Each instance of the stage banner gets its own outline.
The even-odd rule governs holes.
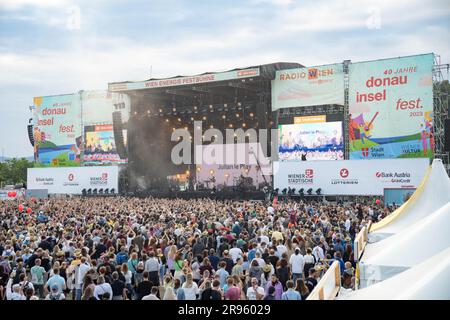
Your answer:
[[[82,93],[82,117],[84,133],[83,165],[87,166],[92,165],[106,165],[127,163],[127,159],[121,159],[118,154],[115,144],[114,135],[112,114],[117,111],[121,111],[122,121],[124,124],[129,120],[130,106],[130,100],[127,94],[105,91],[87,91]],[[124,138],[126,138],[126,132],[124,132]]]
[[[349,69],[349,110],[350,114],[349,125],[349,141],[350,159],[371,159],[433,157],[434,149],[433,114],[433,88],[432,73],[434,58],[433,54],[420,55],[350,64]]]
[[[191,76],[178,77],[162,79],[158,79],[136,82],[130,82],[110,83],[108,86],[108,90],[113,91],[121,91],[145,89],[168,87],[206,83],[230,80],[242,79],[259,76],[260,72],[259,68],[250,68],[246,69],[236,70],[231,71]]]
[[[405,189],[416,188],[420,183],[429,165],[429,159],[423,158],[418,158],[414,159],[390,159],[366,161],[353,160],[333,161],[289,162],[273,162],[274,182],[274,188],[279,188],[280,193],[285,188],[295,188],[298,195],[299,190],[303,188],[306,195],[308,189],[312,189],[313,195],[320,187],[322,195],[374,195],[379,196],[383,195],[385,188],[400,188]]]
[[[344,105],[344,77],[342,64],[333,64],[306,68],[301,68],[276,71],[276,76],[272,83],[272,111],[282,108],[297,107],[306,106],[332,104]]]
[[[118,191],[118,166],[101,166],[103,167],[98,167],[46,168],[29,168],[27,171],[27,188],[32,190],[35,189],[47,189],[49,194],[81,194],[83,189],[97,189],[97,191],[108,188],[109,190],[114,189],[116,194]]]
[[[82,146],[81,125],[81,119],[80,94],[69,94],[66,95],[35,97],[34,102],[35,109],[34,114],[34,125],[33,134],[35,143],[34,150],[34,155],[37,166],[46,167],[71,166],[80,166],[81,162],[81,150]]]

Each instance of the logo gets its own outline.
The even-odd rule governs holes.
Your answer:
[[[363,148],[361,149],[362,153],[363,158],[364,157],[368,157],[369,152],[367,151],[370,149],[366,148]]]
[[[340,171],[340,176],[343,178],[347,178],[349,175],[349,170],[345,168],[342,168]]]
[[[102,180],[107,180],[108,178],[108,173],[102,173]]]
[[[376,177],[379,178],[383,175],[382,174],[381,172],[376,172]]]
[[[309,69],[308,70],[308,78],[309,80],[313,79],[317,79],[318,77],[318,73],[317,68],[311,68]]]
[[[71,172],[68,176],[68,180],[71,181],[75,180],[74,179],[74,176]]]
[[[313,169],[305,169],[305,172],[302,174],[288,174],[288,183],[291,184],[313,184],[314,173]]]
[[[309,179],[313,178],[314,176],[314,174],[313,169],[306,169],[305,172],[305,177]]]

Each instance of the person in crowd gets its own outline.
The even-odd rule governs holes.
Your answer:
[[[300,293],[295,290],[294,289],[294,282],[291,280],[289,280],[286,285],[287,286],[287,290],[284,292],[283,293],[281,297],[281,300],[302,300]],[[302,281],[302,279],[298,279],[298,281]]]
[[[151,292],[150,294],[143,297],[142,300],[161,300],[158,297],[159,292],[159,288],[158,286],[154,286],[151,288]]]
[[[251,278],[251,284],[248,288],[247,291],[246,296],[248,300],[263,300],[265,295],[265,291],[264,288],[258,285],[258,280],[255,276],[254,278]]]

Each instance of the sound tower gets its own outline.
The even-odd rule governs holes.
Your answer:
[[[445,140],[444,147],[445,151],[450,151],[450,119],[446,119],[444,123]]]
[[[116,111],[114,112],[113,113],[113,125],[114,137],[116,148],[118,154],[121,159],[127,159],[128,157],[127,151],[124,143],[123,130],[122,122],[121,113],[120,111]]]
[[[27,127],[29,140],[31,145],[34,146],[34,139],[33,130],[33,126],[34,125],[31,124],[27,125]]]

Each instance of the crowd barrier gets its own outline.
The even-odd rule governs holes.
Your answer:
[[[306,300],[331,300],[335,298],[339,291],[341,286],[341,279],[340,266],[338,261],[334,261],[330,267],[323,276],[314,289],[310,294]]]
[[[354,260],[357,261],[359,260],[361,256],[368,241],[368,235],[373,221],[369,221],[367,225],[363,227],[355,238],[354,243]]]

